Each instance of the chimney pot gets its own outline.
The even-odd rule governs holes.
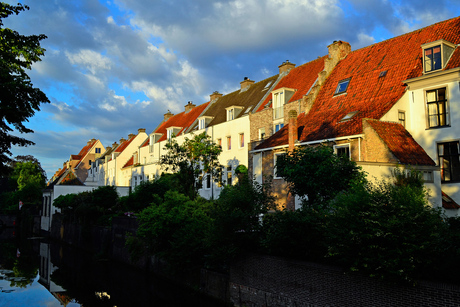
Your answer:
[[[195,107],[195,105],[191,102],[193,101],[189,101],[185,107],[185,113],[187,113]]]
[[[290,62],[288,61],[290,60],[286,60],[286,62],[283,62],[279,67],[279,74],[286,73],[284,72],[289,72],[290,70],[296,66],[296,65]]]
[[[248,77],[244,77],[244,79],[241,83],[240,81],[241,89],[242,90],[250,86],[256,82],[252,80],[251,81]]]

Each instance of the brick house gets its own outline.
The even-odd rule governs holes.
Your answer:
[[[333,147],[336,152],[345,153],[373,177],[389,176],[392,169],[398,165],[414,167],[424,172],[425,183],[431,192],[430,202],[434,206],[444,206],[447,215],[457,215],[460,198],[460,175],[459,150],[460,128],[454,119],[460,117],[457,106],[460,102],[460,50],[457,46],[460,42],[460,18],[455,18],[354,51],[342,47],[348,43],[336,42],[329,47],[328,61],[332,56],[331,47],[339,51],[338,62],[329,72],[322,72],[317,78],[324,77],[314,90],[298,100],[290,100],[285,106],[285,110],[291,110],[292,123],[288,123],[289,118],[284,119],[285,127],[251,150],[252,173],[263,181],[263,175],[273,175],[277,155],[295,146],[308,146],[323,143]],[[279,205],[294,208],[295,202],[292,197],[288,199],[284,181],[275,177],[274,186],[280,197]],[[293,82],[282,86],[296,89]],[[289,104],[296,104],[290,109]]]

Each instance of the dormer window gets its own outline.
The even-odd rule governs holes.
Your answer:
[[[173,137],[178,135],[182,128],[180,127],[171,127],[167,128],[167,139],[169,140]]]
[[[346,93],[350,80],[350,78],[343,80],[339,82],[337,87],[334,93],[334,95],[339,95],[345,93]]]
[[[451,43],[441,39],[433,42],[422,45],[423,53],[423,57],[424,73],[427,73],[443,69],[447,63],[451,56],[456,46]]]
[[[290,100],[293,95],[295,91],[294,89],[284,88],[280,88],[282,89],[276,89],[278,90],[272,92],[272,98],[273,118],[274,120],[282,118],[284,118],[284,105]]]
[[[198,118],[198,130],[205,129],[209,124],[213,118],[214,117],[204,116],[203,116]]]
[[[237,118],[241,111],[242,111],[243,107],[239,106],[232,106],[227,108],[226,107],[227,121],[235,120],[233,119]]]

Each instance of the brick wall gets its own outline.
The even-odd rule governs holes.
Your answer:
[[[364,120],[363,123],[363,133],[366,135],[362,141],[362,161],[371,162],[394,163],[398,163],[398,159],[390,152],[388,148],[385,144],[377,134],[373,128]]]
[[[369,306],[460,306],[460,286],[451,284],[420,281],[417,286],[385,283],[381,281],[356,274],[345,273],[341,268],[268,256],[254,255],[250,255],[235,262],[231,267],[230,274],[230,300],[236,306],[307,306],[311,307],[330,306],[350,307]]]

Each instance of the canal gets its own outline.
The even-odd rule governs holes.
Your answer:
[[[119,307],[128,306],[227,306],[221,302],[200,294],[194,290],[175,283],[169,279],[139,270],[126,265],[105,259],[98,259],[97,255],[92,255],[65,245],[49,242],[40,238],[18,238],[14,230],[10,228],[2,231],[0,242],[0,306],[69,306],[115,306]]]

